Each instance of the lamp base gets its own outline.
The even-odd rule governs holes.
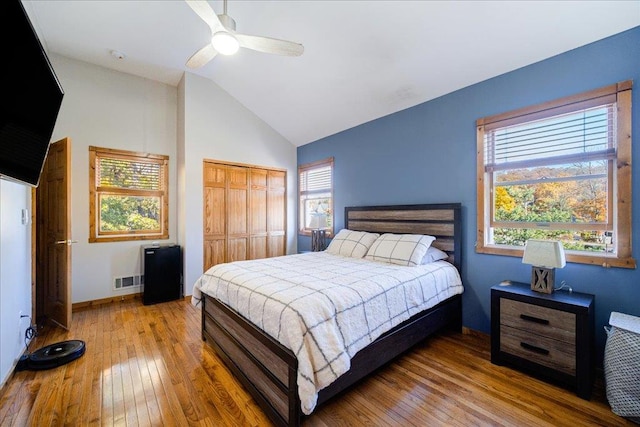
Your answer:
[[[531,290],[538,292],[550,294],[554,292],[555,269],[551,268],[535,267],[535,265],[532,269]]]
[[[326,245],[326,230],[322,229],[314,229],[311,233],[311,250],[315,252],[324,250]]]

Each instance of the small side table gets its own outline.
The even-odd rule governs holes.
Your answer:
[[[510,284],[492,286],[491,291],[491,362],[498,365],[506,365],[540,378],[574,390],[579,397],[589,400],[591,395],[594,377],[594,315],[595,295],[575,292],[558,291],[548,294],[532,291],[528,283],[511,282]]]

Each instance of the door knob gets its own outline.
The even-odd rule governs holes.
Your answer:
[[[64,240],[56,241],[55,244],[65,244],[69,246],[74,243],[78,243],[77,242],[76,240],[72,240],[68,239],[69,240]]]

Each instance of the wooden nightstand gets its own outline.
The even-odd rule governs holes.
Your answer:
[[[540,378],[575,390],[578,396],[585,399],[590,399],[594,376],[594,295],[574,292],[557,291],[551,294],[545,294],[532,291],[528,283],[513,282],[506,285],[496,285],[491,288],[491,362],[498,365],[506,365]]]

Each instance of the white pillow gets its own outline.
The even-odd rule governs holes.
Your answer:
[[[421,264],[423,265],[440,260],[444,260],[448,259],[448,254],[440,249],[430,246],[422,260]]]
[[[428,235],[406,234],[394,234],[386,233],[379,237],[373,244],[367,253],[365,258],[370,260],[408,266],[416,266],[420,264],[431,244],[436,238]]]
[[[370,247],[379,236],[379,234],[366,232],[356,231],[345,229],[341,229],[331,241],[326,250],[329,254],[339,255],[357,258],[361,258],[365,256]]]

